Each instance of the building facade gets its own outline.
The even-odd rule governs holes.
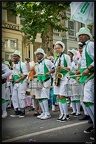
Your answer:
[[[21,51],[22,55],[22,59],[24,62],[26,57],[30,57],[31,60],[35,60],[34,51],[39,47],[42,45],[42,41],[40,37],[40,34],[37,34],[37,37],[35,41],[34,45],[33,45],[29,43],[25,40],[25,36],[24,34],[20,32],[21,26],[22,28],[20,17],[18,16],[14,16],[10,15],[10,11],[9,11],[2,9],[2,58],[4,58],[6,60],[12,59],[12,53],[17,49]],[[78,39],[76,38],[76,34],[81,27],[86,26],[83,24],[75,21],[67,20],[63,22],[66,27],[71,27],[71,29],[70,30],[66,32],[62,32],[62,33],[55,30],[53,32],[53,45],[54,45],[56,41],[60,40],[64,42],[66,47],[65,49],[65,53],[67,53],[68,49],[77,49],[78,47]],[[94,37],[94,25],[90,25],[89,27]],[[66,11],[66,15],[70,18],[70,11]]]

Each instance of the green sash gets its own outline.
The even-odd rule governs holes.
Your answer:
[[[86,63],[87,67],[91,65],[90,64],[94,61],[92,59],[87,52],[87,50],[86,49],[89,42],[88,42],[86,46],[85,51]],[[88,76],[81,76],[81,77],[78,82],[80,83],[84,83],[89,77],[90,76],[95,72],[93,71],[92,70]],[[86,68],[80,68],[80,74],[82,74]],[[95,77],[93,76],[93,77],[89,79],[93,79]]]
[[[64,77],[68,71],[66,70],[65,70],[61,69],[63,70],[58,71],[63,74]],[[67,63],[64,55],[63,53],[64,61],[63,65],[64,63],[64,67],[67,67]],[[58,58],[55,60],[55,64],[56,62]]]
[[[14,75],[13,78],[14,82],[20,78],[20,76],[18,75]],[[21,65],[21,61],[20,63],[20,72],[23,73],[22,70]],[[24,80],[20,80],[21,85],[22,84]]]
[[[20,78],[20,76],[16,75],[14,75],[13,78],[14,82]],[[24,80],[20,80],[21,85],[22,84]]]
[[[50,76],[46,76],[42,74],[38,74],[37,79],[37,81],[43,81],[49,78],[50,78]],[[45,75],[48,71],[49,73],[49,71],[46,65],[45,66],[45,61],[44,64],[44,73]]]

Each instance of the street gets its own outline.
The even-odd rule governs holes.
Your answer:
[[[24,118],[14,117],[16,118],[9,117],[11,116],[9,115],[14,113],[13,107],[10,111],[8,108],[8,117],[4,119],[2,119],[2,142],[67,142],[71,143],[76,142],[92,143],[94,142],[90,140],[90,136],[93,134],[85,134],[83,131],[92,125],[88,123],[88,120],[81,120],[83,121],[78,120],[78,117],[74,118],[73,116],[70,117],[70,121],[66,122],[58,122],[56,121],[59,115],[59,111],[55,112],[52,112],[50,109],[51,113],[51,118],[46,120],[37,119],[36,116],[33,116],[34,112],[35,111],[29,111],[29,107],[26,107],[26,115]],[[70,107],[69,108],[69,113],[72,111]],[[81,114],[83,113],[81,110]]]

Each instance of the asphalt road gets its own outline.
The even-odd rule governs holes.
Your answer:
[[[92,125],[88,123],[88,120],[84,120],[82,121],[78,120],[78,118],[71,117],[70,121],[61,123],[56,121],[59,115],[59,111],[55,112],[52,112],[51,110],[51,118],[46,120],[37,119],[36,116],[33,116],[34,112],[35,111],[29,111],[29,109],[30,108],[26,107],[26,116],[23,118],[16,117],[14,118],[10,117],[10,114],[13,114],[13,109],[9,110],[8,111],[8,117],[4,119],[2,119],[2,142],[59,142],[68,143],[66,142],[72,143],[76,143],[76,144],[80,142],[88,144],[93,143],[93,141],[89,139],[92,134],[85,134],[83,131]],[[69,112],[73,112],[72,111],[69,107]],[[82,111],[81,112],[82,114]]]

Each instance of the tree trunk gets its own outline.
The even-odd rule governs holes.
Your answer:
[[[51,25],[48,33],[46,32],[42,33],[41,37],[42,39],[42,47],[47,55],[53,55],[53,28]]]
[[[49,51],[49,55],[52,55],[53,53],[53,28],[50,24],[49,37],[49,41],[48,45]]]
[[[48,53],[48,36],[46,32],[44,32],[44,34],[43,32],[41,36],[42,40],[42,47],[47,55]]]

